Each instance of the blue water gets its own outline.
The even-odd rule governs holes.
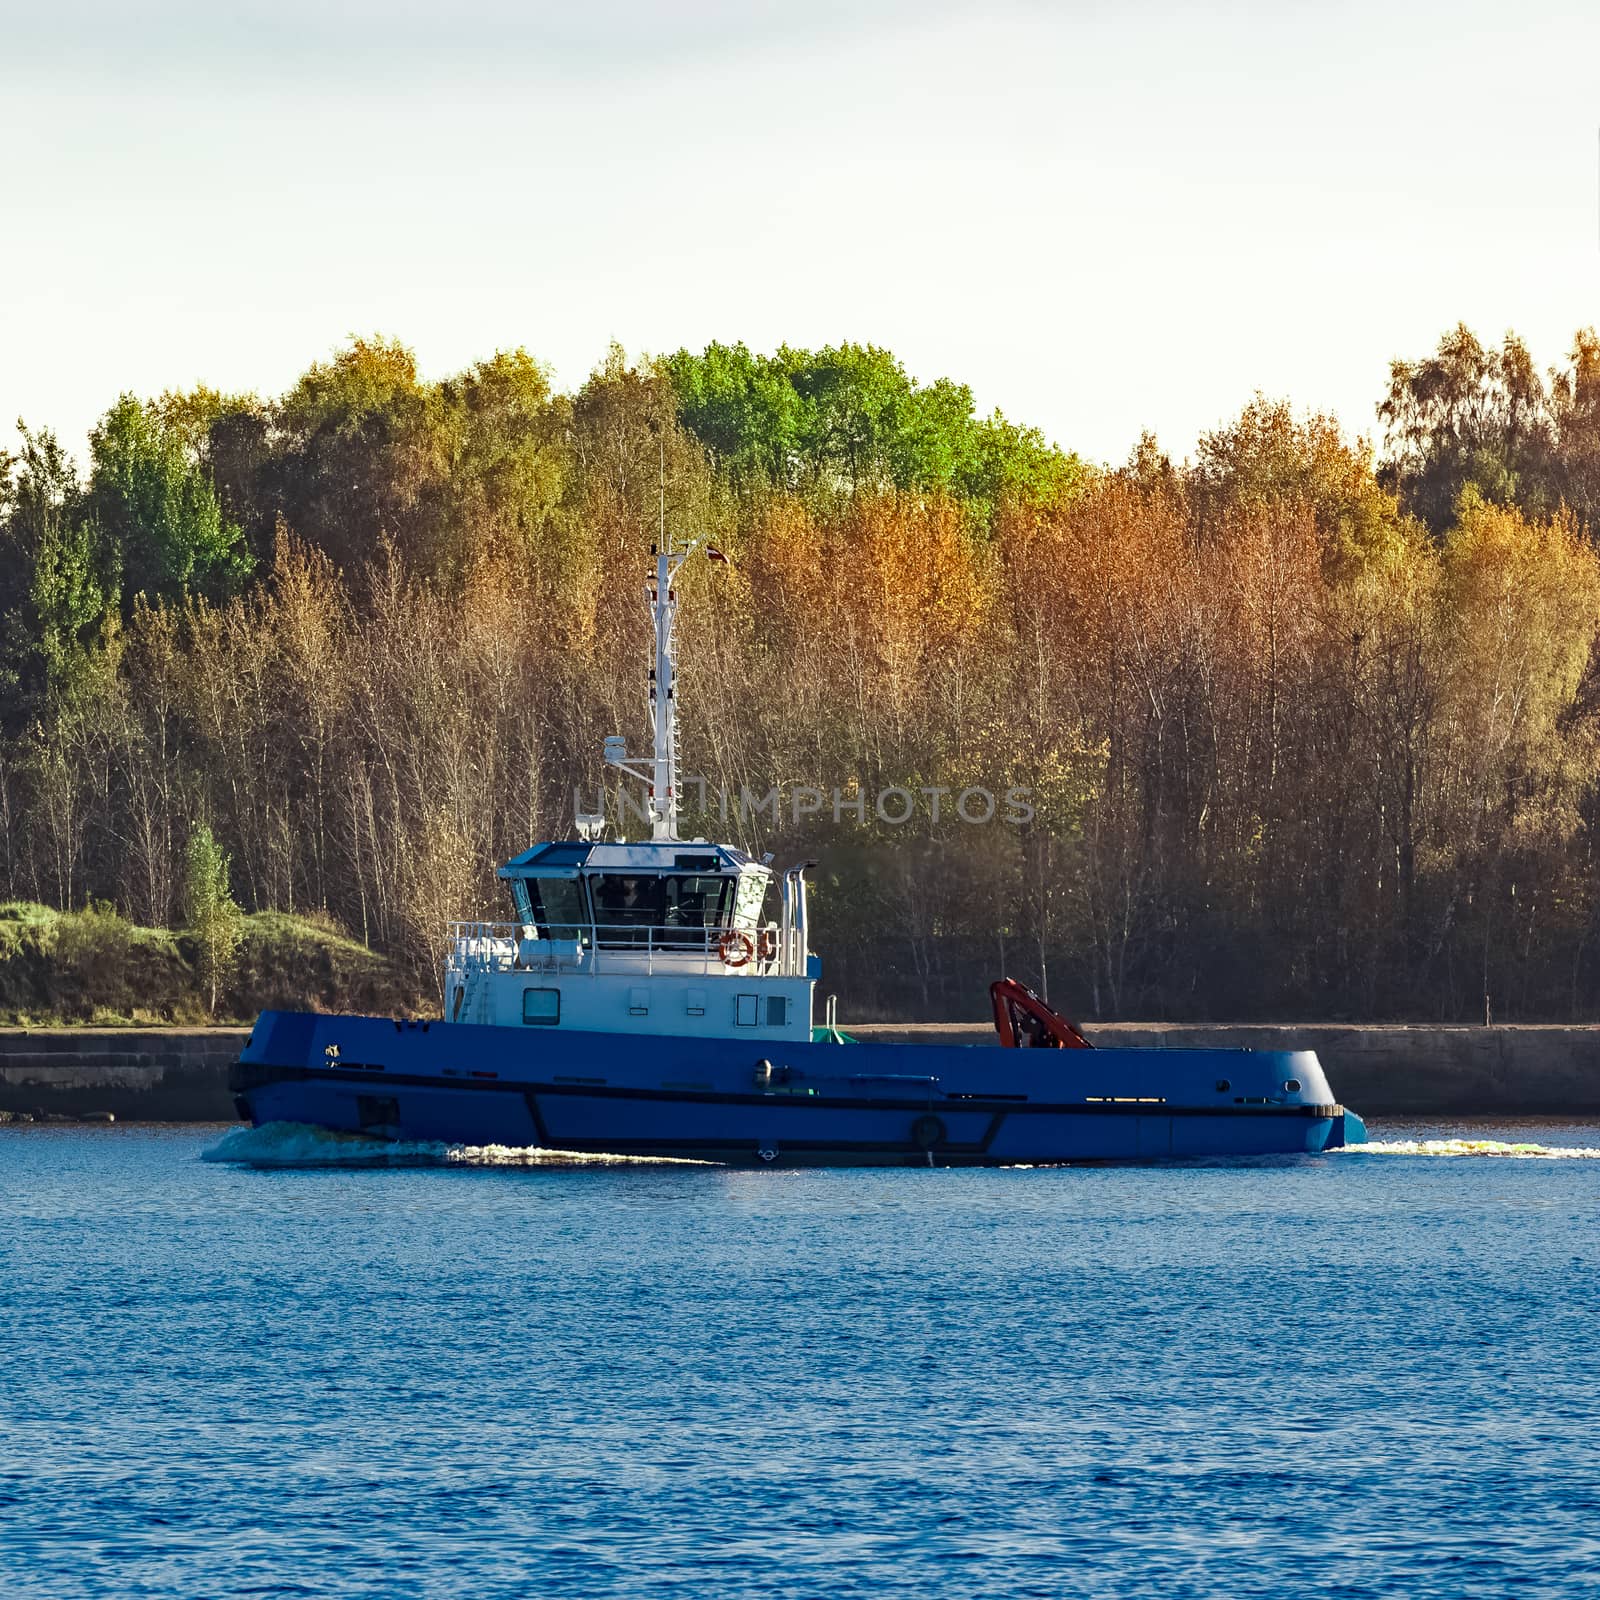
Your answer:
[[[1403,1140],[1449,1136],[1600,1148],[1597,1127],[1376,1129],[1390,1148],[1263,1166],[972,1171],[735,1172],[692,1166],[509,1167],[415,1150],[406,1168],[258,1167],[200,1159],[223,1129],[0,1129],[0,1586],[8,1596],[330,1595],[1015,1596],[1570,1595],[1600,1580],[1600,1339],[1596,1335],[1600,1159],[1402,1153]]]

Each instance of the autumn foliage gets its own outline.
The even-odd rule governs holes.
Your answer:
[[[399,345],[358,341],[274,403],[202,393],[117,405],[96,438],[85,480],[47,434],[29,434],[6,476],[0,591],[6,695],[0,752],[0,896],[71,907],[104,900],[144,925],[180,921],[186,841],[204,824],[231,858],[231,890],[246,910],[318,911],[427,978],[450,918],[499,914],[494,863],[570,826],[575,790],[593,806],[605,734],[645,741],[645,569],[658,521],[712,538],[734,564],[692,563],[683,576],[682,703],[692,827],[788,859],[818,857],[817,940],[847,1016],[976,1016],[988,978],[1009,970],[1086,1017],[1415,1017],[1570,1018],[1600,1013],[1596,636],[1600,626],[1592,335],[1547,385],[1509,355],[1462,348],[1458,329],[1432,366],[1396,363],[1384,459],[1327,420],[1259,399],[1176,467],[1147,438],[1122,469],[1093,469],[997,417],[981,421],[954,385],[917,388],[882,351],[783,352],[765,363],[734,347],[642,366],[614,356],[571,397],[519,352],[430,384]],[[956,795],[1026,789],[1032,818],[974,824],[955,813]],[[918,797],[910,823],[880,821],[870,799],[891,786]],[[752,817],[718,798],[776,788],[782,804]]]

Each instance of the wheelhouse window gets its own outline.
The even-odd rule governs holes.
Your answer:
[[[642,930],[661,926],[664,920],[665,902],[664,880],[658,876],[646,874],[601,874],[590,878],[597,935],[602,944],[629,944],[646,942]],[[633,930],[641,930],[635,937]]]
[[[560,1025],[560,990],[551,988],[526,988],[523,997],[523,1020],[525,1024],[551,1026]]]
[[[734,896],[734,881],[726,876],[674,876],[664,880],[666,888],[664,925],[668,930],[684,930],[683,943],[701,943],[700,930],[725,927],[728,923]]]
[[[736,881],[728,875],[676,874],[598,874],[591,877],[598,942],[611,947],[645,943],[645,929],[661,930],[653,939],[659,944],[703,945],[707,930],[727,926],[731,918]]]
[[[525,880],[529,901],[529,914],[523,919],[534,923],[540,938],[575,939],[585,936],[590,921],[582,882],[577,879],[548,878]]]

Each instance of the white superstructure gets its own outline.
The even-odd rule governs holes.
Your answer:
[[[581,839],[539,844],[501,866],[517,912],[514,924],[460,923],[452,927],[445,973],[445,1021],[453,1023],[664,1035],[809,1041],[817,963],[809,950],[805,867],[789,868],[778,882],[777,916],[770,915],[773,871],[733,847],[677,837],[679,784],[672,633],[678,604],[672,580],[695,546],[673,553],[662,540],[655,553],[655,577],[646,585],[655,645],[649,692],[653,750],[648,766],[629,757],[620,736],[605,740],[605,761],[647,785],[652,838],[635,842],[600,840],[603,818],[578,818]]]

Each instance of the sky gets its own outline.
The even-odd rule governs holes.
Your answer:
[[[574,388],[617,341],[634,355],[739,339],[758,350],[856,340],[890,347],[918,380],[952,376],[993,407],[1095,460],[1124,461],[1144,428],[1180,457],[1260,391],[1337,414],[1349,432],[1373,435],[1390,359],[1424,355],[1459,320],[1493,341],[1514,327],[1548,366],[1600,315],[1600,5],[1551,3],[1325,4],[1255,0],[1205,7],[1143,0],[989,4],[618,0],[372,4],[364,0],[0,1],[0,450],[16,417],[52,428],[76,451],[115,396],[194,386],[275,394],[357,332],[399,336],[431,377],[521,344]]]

